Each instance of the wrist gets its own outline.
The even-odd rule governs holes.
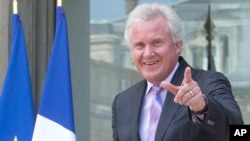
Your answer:
[[[208,100],[205,94],[203,94],[204,101],[204,105],[202,109],[197,111],[195,111],[191,109],[191,112],[196,115],[201,115],[206,113],[208,108]]]

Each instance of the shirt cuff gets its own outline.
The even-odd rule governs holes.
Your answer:
[[[197,115],[193,113],[191,113],[191,116],[193,123],[202,123],[203,122],[205,117],[205,113],[203,114]]]

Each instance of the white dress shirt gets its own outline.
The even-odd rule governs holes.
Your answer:
[[[144,98],[141,113],[140,119],[139,132],[141,140],[142,141],[147,141],[148,132],[150,116],[150,106],[152,102],[153,95],[150,95],[148,94],[150,90],[153,85],[153,84],[148,81],[147,82],[147,89]],[[175,67],[168,77],[164,80],[167,82],[170,82],[172,79],[179,65],[179,63],[177,63]],[[168,91],[165,90],[161,91],[160,95],[162,103],[163,105],[165,100],[167,92]]]

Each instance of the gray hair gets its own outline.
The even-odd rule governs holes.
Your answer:
[[[126,23],[124,37],[126,41],[129,45],[130,41],[130,39],[129,39],[131,27],[133,26],[133,24],[139,21],[151,20],[157,18],[157,17],[161,17],[166,20],[165,21],[171,33],[173,41],[176,42],[181,41],[182,39],[182,25],[181,20],[175,11],[171,6],[166,5],[157,3],[154,3],[150,4],[147,3],[139,5],[132,11],[131,11],[129,15]]]

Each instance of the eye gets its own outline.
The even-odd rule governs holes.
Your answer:
[[[161,46],[162,45],[162,41],[160,40],[157,40],[153,41],[153,46],[156,47]]]
[[[140,43],[136,43],[133,47],[136,49],[140,49],[144,48],[145,45],[143,43],[139,42]]]

